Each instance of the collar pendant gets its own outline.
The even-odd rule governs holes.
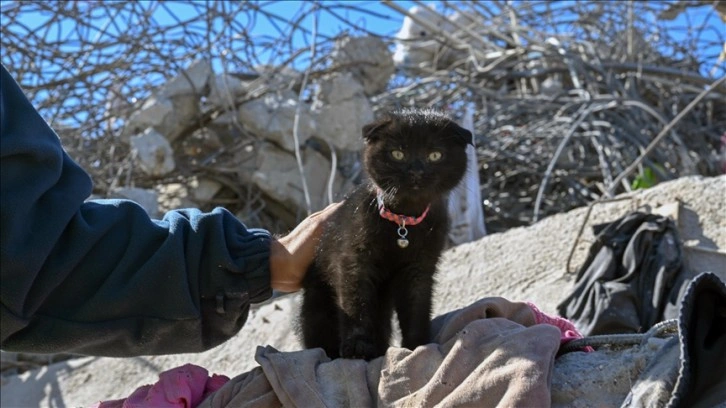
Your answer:
[[[408,239],[406,238],[408,234],[408,232],[405,226],[405,219],[400,225],[397,231],[399,238],[397,241],[397,243],[400,248],[404,248],[408,247],[409,243]]]
[[[377,196],[377,200],[380,216],[398,225],[397,233],[399,237],[397,240],[397,245],[403,249],[408,247],[410,242],[407,238],[408,232],[406,226],[407,224],[411,226],[418,224],[425,218],[431,206],[427,206],[423,213],[417,217],[413,217],[394,213],[386,208],[383,201],[383,193],[379,189]]]

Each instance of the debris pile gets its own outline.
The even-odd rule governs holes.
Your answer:
[[[386,0],[387,16],[347,3],[302,4],[296,19],[289,21],[264,4],[237,7],[225,2],[192,4],[196,15],[169,25],[144,16],[156,6],[174,11],[163,2],[150,2],[137,9],[124,2],[91,4],[24,2],[4,6],[2,32],[3,59],[62,138],[69,154],[93,175],[96,197],[128,197],[145,204],[152,216],[173,208],[226,206],[249,224],[284,233],[307,214],[339,198],[361,179],[360,128],[383,109],[410,106],[443,108],[459,121],[468,107],[473,113],[482,196],[488,232],[498,232],[589,203],[601,197],[692,174],[713,175],[722,172],[721,138],[726,132],[726,85],[715,87],[668,131],[632,174],[625,171],[684,108],[725,73],[722,56],[705,52],[724,45],[724,20],[706,19],[698,31],[689,25],[681,33],[665,27],[667,22],[694,8],[723,12],[709,3],[697,4],[618,2],[525,2],[514,5],[476,2],[446,2],[437,8],[420,5],[408,10]],[[47,28],[75,22],[77,47],[62,48],[21,24],[24,12],[50,15]],[[279,38],[260,37],[239,24],[215,25],[212,20],[235,21],[249,17],[276,22]],[[391,21],[391,37],[375,36],[346,14],[354,12]],[[337,18],[342,24],[338,35],[318,33],[310,18]],[[50,68],[76,66],[74,72]]]

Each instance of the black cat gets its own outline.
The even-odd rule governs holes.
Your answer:
[[[431,110],[403,110],[389,113],[383,118],[363,128],[365,169],[370,180],[355,189],[333,216],[321,239],[316,259],[305,277],[301,321],[303,342],[306,348],[322,347],[331,358],[363,358],[369,360],[384,354],[389,344],[392,313],[395,307],[402,332],[402,346],[411,349],[428,342],[432,294],[437,263],[445,244],[448,226],[446,197],[462,178],[467,167],[466,145],[472,143],[472,135],[441,113]]]

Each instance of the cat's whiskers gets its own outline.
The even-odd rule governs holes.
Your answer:
[[[384,202],[388,201],[389,202],[394,200],[398,191],[398,187],[390,187],[385,190],[384,190],[382,195],[383,195]]]

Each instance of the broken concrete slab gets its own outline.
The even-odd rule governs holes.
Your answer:
[[[122,132],[122,136],[128,137],[146,129],[152,127],[170,141],[177,139],[184,131],[190,125],[201,115],[200,104],[200,99],[209,92],[209,82],[212,71],[211,64],[204,60],[197,60],[163,85],[156,93],[148,98],[129,118]]]
[[[295,155],[281,149],[270,143],[261,143],[256,153],[256,159],[255,169],[251,176],[251,180],[263,191],[275,200],[304,211],[307,206],[302,185],[302,179]],[[331,169],[330,161],[321,154],[311,149],[305,149],[302,153],[303,166],[313,212],[323,208],[327,205],[327,187]],[[333,186],[334,198],[340,193],[343,181],[340,177],[336,176]]]
[[[186,68],[182,70],[174,77],[165,83],[159,90],[159,95],[169,98],[180,96],[194,96],[198,98],[208,93],[208,87],[212,71],[212,67],[210,62],[206,60],[195,60]]]
[[[293,90],[297,89],[302,81],[303,74],[295,69],[288,66],[276,66],[263,64],[265,65],[261,65],[255,66],[255,71],[260,75],[254,82],[250,84],[250,88],[253,88],[257,85],[262,84],[266,87],[273,90]]]
[[[161,134],[170,141],[177,139],[189,125],[193,123],[200,115],[199,99],[195,96],[191,95],[182,95],[169,98],[158,95],[149,98],[142,104],[140,108],[131,115],[122,132],[122,136],[128,137],[141,132],[148,128],[152,128]]]
[[[130,139],[132,148],[136,153],[136,159],[141,169],[147,174],[153,176],[162,176],[172,172],[175,168],[174,154],[169,141],[153,128],[149,128],[141,134],[135,136]]]
[[[354,151],[360,150],[363,146],[361,134],[361,130],[365,124],[370,123],[374,120],[374,112],[368,99],[365,95],[363,87],[351,73],[337,74],[322,80],[316,95],[313,112],[316,116],[317,130],[317,136],[339,149]]]
[[[225,73],[216,75],[210,83],[210,91],[207,99],[210,104],[214,106],[226,108],[234,108],[234,101],[240,96],[246,93],[249,86],[249,82],[243,81],[231,75]]]
[[[392,55],[384,41],[377,37],[368,36],[362,37],[353,37],[347,36],[336,41],[331,57],[335,64],[341,66],[342,71],[350,72],[363,86],[365,94],[369,96],[376,95],[385,90],[395,70]]]
[[[242,105],[238,111],[238,120],[255,133],[258,137],[269,140],[292,153],[295,149],[295,141],[293,136],[295,119],[298,108],[298,95],[290,90],[270,93],[261,98],[253,100]],[[298,142],[300,146],[316,132],[316,123],[310,112],[309,106],[303,105],[300,109],[298,134],[299,138]]]
[[[223,185],[217,181],[208,178],[200,177],[193,177],[189,182],[189,189],[193,200],[200,204],[206,203],[212,200],[218,192],[222,189]]]

